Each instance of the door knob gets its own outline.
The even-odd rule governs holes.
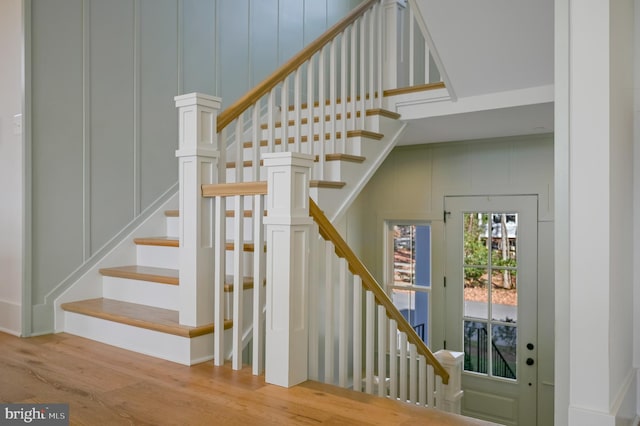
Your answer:
[[[529,367],[530,366],[534,364],[534,362],[533,358],[527,358],[526,363]]]

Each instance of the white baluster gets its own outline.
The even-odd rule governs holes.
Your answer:
[[[418,358],[418,404],[425,407],[427,403],[426,399],[427,391],[427,368],[426,359],[424,355],[419,355]]]
[[[244,170],[243,147],[244,116],[244,114],[240,114],[236,120],[235,135],[236,158],[235,161],[235,182],[244,182]]]
[[[252,163],[252,181],[260,181],[260,150],[261,128],[260,124],[259,119],[260,102],[257,102],[252,109],[252,117],[251,121],[252,131],[252,143],[251,156],[250,156]]]
[[[435,391],[435,387],[434,370],[432,365],[428,365],[427,368],[427,406],[431,407],[435,407],[434,401]]]
[[[377,58],[375,70],[376,70],[376,93],[371,93],[372,101],[372,108],[381,108],[382,104],[384,84],[383,79],[383,42],[381,33],[379,30],[376,34],[376,58]],[[376,23],[378,28],[383,28],[383,19],[382,10],[379,4],[374,6],[374,9],[376,17]]]
[[[353,363],[353,390],[358,391],[362,391],[362,282],[360,276],[355,275],[353,281]]]
[[[264,196],[260,195],[255,195],[253,205],[253,231],[254,243],[253,266],[253,358],[252,362],[253,366],[253,374],[258,375],[262,373],[264,369],[264,317],[263,310],[265,301],[263,288],[264,286],[265,268],[264,237],[263,216],[264,218]]]
[[[388,331],[386,310],[383,305],[378,305],[378,383],[378,396],[386,396],[386,359],[387,339]]]
[[[334,384],[334,322],[333,275],[333,265],[334,247],[331,242],[326,242],[325,247],[325,383]]]
[[[373,293],[370,291],[366,291],[366,334],[365,343],[366,347],[365,352],[365,392],[369,394],[373,394],[374,366],[374,352],[375,330],[375,299]]]
[[[329,108],[329,112],[331,119],[331,126],[329,142],[329,153],[336,153],[336,134],[338,125],[337,122],[337,75],[337,40],[335,39],[330,42],[330,46],[329,53],[330,51],[329,92],[329,99],[330,103]],[[325,135],[320,133],[319,138],[322,144],[325,140]]]
[[[358,74],[357,69],[358,52],[357,47],[358,24],[361,20],[358,20],[351,26],[349,31],[350,37],[350,67],[349,88],[351,101],[349,103],[348,113],[350,117],[348,121],[349,125],[344,127],[347,132],[347,128],[352,130],[355,129],[357,106],[357,78]]]
[[[367,11],[363,16],[360,23],[360,44],[359,48],[360,52],[360,71],[359,94],[360,102],[359,106],[360,114],[360,122],[359,129],[365,129],[366,112],[366,97],[367,83],[366,79],[367,75],[367,51],[368,53],[367,44],[367,26],[368,18],[371,12]]]
[[[347,387],[348,371],[348,350],[349,346],[348,342],[349,334],[348,308],[349,290],[347,283],[348,275],[348,266],[347,261],[343,258],[339,259],[340,270],[339,291],[338,289],[339,301],[339,359],[338,384],[342,387]]]
[[[276,107],[276,93],[277,87],[274,87],[269,93],[268,99],[267,112],[267,138],[266,136],[267,144],[267,153],[275,152],[275,137],[276,121],[277,121],[275,109]],[[259,145],[261,141],[257,141],[253,142]]]
[[[318,131],[320,135],[325,134],[326,122],[326,83],[326,46],[320,50],[318,58],[318,115],[319,119],[318,124]],[[323,138],[319,138],[317,151],[318,161],[318,171],[319,169],[318,179],[321,180],[325,179],[325,165],[326,157],[325,142]],[[310,116],[313,116],[313,104],[308,106]]]
[[[390,320],[389,341],[389,358],[390,384],[389,397],[395,400],[398,396],[398,339],[397,322],[394,320]]]
[[[293,152],[302,152],[301,143],[301,138],[302,134],[301,130],[302,122],[301,114],[302,106],[302,70],[303,66],[301,66],[295,71],[294,78],[294,112],[293,116],[294,124],[293,135],[294,141]],[[307,142],[312,143],[312,139]]]
[[[417,363],[417,349],[414,344],[410,344],[409,349],[409,401],[414,404],[417,402],[417,382],[418,378]]]
[[[281,128],[281,152],[285,152],[289,151],[288,143],[289,129],[288,123],[289,109],[289,79],[288,77],[283,80],[281,91],[281,110],[280,115],[281,125],[280,130]],[[298,108],[300,106],[294,106],[294,108]]]
[[[225,359],[224,348],[224,339],[225,299],[224,288],[225,284],[226,236],[226,197],[215,197],[215,209],[214,216],[215,220],[214,229],[214,255],[213,259],[214,269],[214,364],[220,366],[224,364]]]
[[[408,373],[407,364],[407,335],[403,331],[400,335],[400,347],[399,362],[400,378],[399,383],[400,389],[399,396],[400,400],[404,402],[407,401],[407,377]]]
[[[239,195],[234,197],[235,201],[234,234],[233,269],[233,322],[232,343],[233,347],[232,362],[232,369],[237,370],[242,369],[242,340],[244,327],[243,326],[243,303],[244,271],[244,250],[244,228],[243,223],[244,219],[244,196]]]
[[[311,155],[315,155],[316,151],[314,140],[314,115],[313,113],[314,109],[313,105],[315,100],[314,59],[317,56],[312,56],[307,63],[307,130],[306,134],[308,142],[308,146],[306,152]],[[312,171],[312,179],[317,176],[317,165]]]
[[[347,29],[341,34],[340,59],[340,95],[341,101],[339,107],[336,105],[340,114],[340,120],[337,121],[340,125],[336,130],[336,136],[338,136],[338,130],[340,130],[340,135],[336,140],[336,145],[335,150],[339,153],[346,153],[346,134],[348,91],[347,71],[348,69],[348,57],[347,52],[349,28]]]
[[[415,83],[415,27],[414,22],[415,19],[414,14],[412,9],[410,7],[409,12],[409,48],[408,52],[409,60],[409,86],[413,86]]]

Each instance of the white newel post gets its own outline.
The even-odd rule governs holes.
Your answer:
[[[398,30],[399,8],[398,0],[383,0],[382,11],[383,15],[382,20],[384,27],[383,48],[383,90],[396,89],[398,84],[398,65],[397,61],[398,43]]]
[[[221,103],[220,98],[197,93],[193,93],[174,97],[179,112],[179,148],[176,152],[179,162],[179,186],[180,232],[179,264],[180,300],[179,323],[188,326],[198,326],[213,323],[213,258],[214,254],[213,237],[213,199],[202,197],[201,184],[217,183],[218,170],[219,148],[217,144],[217,116]]]
[[[435,352],[435,356],[449,374],[449,383],[442,386],[443,395],[438,397],[444,397],[444,411],[453,413],[460,414],[461,410],[461,401],[464,393],[461,389],[461,378],[464,356],[464,352],[456,352],[445,350]]]
[[[313,164],[313,156],[304,154],[286,152],[286,153],[263,154],[264,165],[267,169],[268,195],[267,208],[268,214],[263,221],[266,227],[267,247],[266,345],[265,362],[265,378],[266,382],[286,387],[290,387],[308,379],[308,349],[307,298],[310,233],[312,221],[309,215],[309,190],[310,170]]]

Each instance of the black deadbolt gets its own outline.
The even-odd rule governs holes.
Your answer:
[[[534,360],[531,358],[527,358],[526,363],[526,364],[530,366],[534,364]]]
[[[534,349],[534,345],[532,343],[528,343],[526,346],[528,350],[532,350]]]

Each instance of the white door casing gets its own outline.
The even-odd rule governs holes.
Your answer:
[[[445,301],[446,309],[445,336],[447,349],[465,352],[466,370],[463,374],[463,414],[508,425],[536,425],[537,401],[537,196],[445,196],[445,272],[446,278]],[[485,263],[476,259],[470,264],[464,253],[465,233],[463,219],[475,218],[480,223],[500,219],[503,215],[513,221],[507,233],[514,260],[509,263],[501,261],[499,231],[500,226],[485,226],[483,244],[487,244],[487,259]],[[506,304],[499,299],[496,278],[504,276],[513,277],[517,297],[515,303]],[[471,276],[475,274],[477,282],[486,284],[473,288]],[[513,352],[501,345],[506,341],[513,345]],[[510,365],[510,371],[501,365]],[[488,285],[490,275],[492,285]]]

